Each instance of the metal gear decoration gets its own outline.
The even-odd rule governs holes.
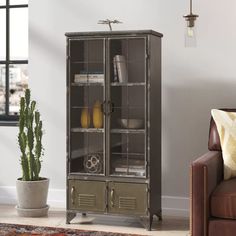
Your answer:
[[[86,156],[84,159],[84,168],[86,172],[91,173],[101,173],[102,169],[102,159],[100,155],[98,154],[93,154]]]
[[[112,31],[112,24],[117,24],[124,23],[120,21],[115,19],[116,20],[105,19],[107,20],[100,20],[99,19],[98,24],[105,24],[109,26],[109,30]]]

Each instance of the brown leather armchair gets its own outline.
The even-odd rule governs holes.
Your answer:
[[[190,192],[191,209],[190,210],[190,231],[192,236],[236,236],[236,178],[225,181],[223,179],[223,162],[220,142],[218,132],[214,121],[211,117],[208,147],[209,151],[201,157],[194,161],[191,165]],[[223,109],[226,110],[236,112],[236,109]]]

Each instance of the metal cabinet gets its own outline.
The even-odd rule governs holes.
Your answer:
[[[135,215],[146,216],[149,220],[149,228],[151,227],[152,219],[154,214],[161,218],[161,38],[162,34],[149,30],[143,31],[129,31],[99,32],[66,33],[67,39],[67,223],[73,218],[77,212],[86,213],[90,212],[97,213]]]

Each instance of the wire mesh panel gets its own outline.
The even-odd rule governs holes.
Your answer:
[[[105,83],[104,60],[104,40],[94,39],[96,40],[72,40],[70,43],[70,78],[71,86],[70,113],[71,121],[70,119],[71,133],[71,165],[70,172],[75,173],[93,175],[103,175],[105,172],[105,163],[104,159],[105,155],[104,145],[105,139],[104,125],[105,125],[103,109],[103,103],[105,99],[104,85]]]
[[[145,38],[128,38],[124,39],[110,39],[110,59],[111,63],[110,68],[110,77],[111,81],[110,94],[111,102],[113,107],[110,119],[110,146],[111,144],[110,151],[110,175],[116,175],[137,176],[142,177],[146,177],[145,166],[145,137],[146,109],[145,105],[146,99],[146,59]]]

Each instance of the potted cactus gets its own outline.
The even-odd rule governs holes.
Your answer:
[[[22,170],[22,177],[17,180],[16,185],[18,201],[18,205],[16,207],[18,215],[28,217],[36,217],[43,216],[47,215],[48,210],[47,199],[48,189],[49,183],[49,179],[40,177],[41,165],[43,153],[42,138],[43,134],[42,127],[42,122],[39,111],[36,108],[36,102],[31,100],[31,94],[29,89],[26,89],[25,96],[21,98],[20,103],[19,128],[18,139],[18,143],[20,148],[21,154],[20,162]]]

